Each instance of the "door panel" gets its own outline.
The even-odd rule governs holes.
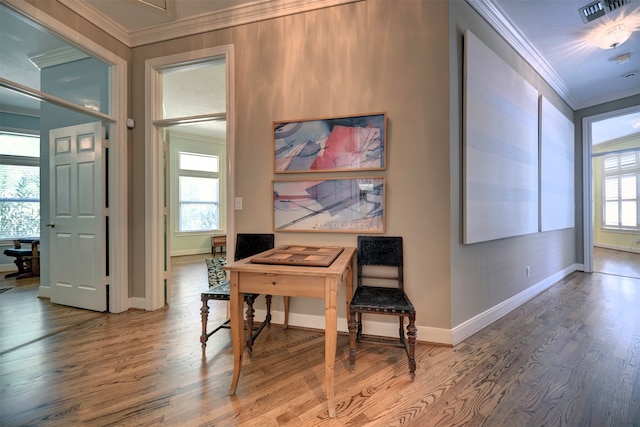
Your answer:
[[[107,308],[106,286],[103,281],[104,273],[105,246],[104,222],[102,204],[102,158],[101,154],[103,129],[100,122],[51,130],[49,139],[53,142],[50,155],[51,167],[50,189],[51,197],[51,236],[50,243],[51,265],[51,301],[55,303],[104,312]]]

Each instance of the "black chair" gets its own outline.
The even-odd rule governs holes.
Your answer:
[[[209,309],[208,304],[209,300],[230,301],[230,285],[226,277],[226,273],[222,268],[226,260],[219,258],[212,260],[207,260],[208,264],[210,289],[201,293],[202,305],[201,309],[202,333],[200,337],[203,354],[206,348],[206,343],[210,336],[222,328],[230,329],[230,318],[210,332],[207,331],[207,326]],[[274,234],[258,234],[238,233],[236,237],[236,247],[234,259],[238,260],[249,257],[274,247]],[[266,295],[267,313],[265,320],[254,330],[253,323],[254,314],[253,303],[260,294],[244,294],[244,300],[247,305],[247,333],[246,345],[250,354],[252,351],[253,343],[265,326],[270,325],[271,319],[271,295]]]
[[[417,331],[415,324],[415,308],[403,290],[403,254],[402,237],[358,236],[357,261],[357,286],[349,307],[350,311],[349,331],[350,339],[350,369],[354,369],[357,346],[359,342],[370,342],[390,344],[404,348],[408,358],[410,375],[413,382],[415,375],[416,364],[415,359],[415,350]],[[381,338],[362,336],[362,313],[390,315],[399,317],[399,342]],[[407,338],[405,338],[404,327],[404,319],[408,317]]]
[[[19,270],[13,273],[9,273],[4,276],[5,278],[16,277],[16,279],[21,279],[36,276],[40,276],[40,264],[39,239],[29,238],[23,238],[14,240],[13,241],[14,248],[4,250],[4,255],[11,257],[16,257],[14,262]],[[23,247],[22,244],[28,244],[28,247]]]

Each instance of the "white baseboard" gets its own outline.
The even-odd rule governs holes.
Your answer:
[[[609,249],[627,252],[636,253],[640,253],[640,245],[634,243],[631,247],[629,246],[625,246],[615,245],[603,243],[594,243],[594,246]]]
[[[363,333],[370,335],[393,338],[398,338],[398,323],[367,320],[363,319]],[[418,341],[451,345],[451,332],[448,330],[421,326],[417,326]],[[295,313],[290,313],[289,318],[289,325],[294,326],[312,329],[325,330],[325,320],[324,316],[310,315]],[[272,311],[272,322],[276,324],[284,324],[284,311]],[[337,318],[338,332],[348,333],[348,326],[346,318]],[[262,321],[266,316],[266,309],[255,309],[255,321]]]
[[[0,272],[5,272],[18,271],[15,263],[12,263],[8,264],[0,264]]]
[[[38,297],[41,298],[51,298],[51,287],[47,286],[43,286],[41,285],[39,286]]]
[[[539,294],[573,272],[579,270],[579,265],[575,264],[564,269],[510,298],[482,313],[462,323],[451,330],[452,340],[452,344],[456,345],[465,339],[492,323]]]
[[[177,256],[195,255],[198,254],[211,254],[211,248],[209,247],[210,248],[191,249],[179,250],[171,251],[170,257]]]
[[[146,304],[146,300],[145,298],[135,297],[130,297],[129,300],[129,308],[145,310]]]

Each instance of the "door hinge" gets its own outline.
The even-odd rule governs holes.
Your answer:
[[[109,279],[110,277],[108,276],[104,276],[102,279],[102,284],[106,286],[109,285]]]
[[[106,217],[110,216],[110,209],[108,208],[103,208],[103,216]]]
[[[102,145],[103,143],[103,148],[110,148],[110,140],[106,139],[104,139]]]

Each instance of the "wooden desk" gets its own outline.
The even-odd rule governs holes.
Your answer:
[[[342,284],[346,283],[347,316],[349,316],[348,306],[353,292],[353,267],[355,248],[347,246],[329,267],[315,267],[250,263],[248,258],[227,265],[223,267],[230,272],[230,297],[231,325],[234,359],[234,371],[229,395],[235,395],[241,369],[244,350],[243,330],[243,301],[240,293],[256,293],[274,295],[293,296],[325,299],[325,363],[326,389],[329,417],[336,417],[334,397],[334,368],[337,340],[337,294]]]

